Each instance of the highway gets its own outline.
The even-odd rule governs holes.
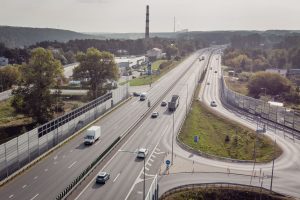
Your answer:
[[[227,168],[232,173],[251,175],[253,170],[253,164],[223,162],[221,161],[204,158],[190,153],[184,150],[175,143],[174,151],[177,157],[171,169],[174,173],[179,173],[178,176],[174,174],[170,177],[162,177],[159,182],[160,188],[160,192],[170,189],[169,181],[176,185],[185,184],[189,183],[185,176],[180,173],[185,172],[191,172],[191,167],[190,163],[193,162],[199,166],[199,172],[218,172],[212,175],[211,174],[211,179],[199,178],[199,182],[211,182],[214,180],[221,182],[232,182],[232,176],[224,176],[227,172]],[[276,138],[277,144],[283,149],[283,153],[279,158],[275,160],[273,190],[286,194],[298,197],[300,197],[300,180],[294,177],[300,177],[300,163],[299,159],[300,149],[299,140],[294,141],[287,137],[280,131],[275,132],[268,130],[265,134],[273,140]],[[215,54],[209,67],[198,98],[209,107],[212,100],[216,101],[218,106],[211,109],[227,118],[244,125],[256,131],[257,121],[250,121],[244,117],[226,108],[224,108],[220,100],[221,63],[221,58],[220,54]],[[272,164],[271,162],[266,164],[256,164],[254,170],[257,175],[261,169],[264,175],[270,177]],[[171,151],[171,143],[169,138],[163,138],[162,145],[166,151]],[[248,185],[250,182],[250,176],[240,176],[240,178],[235,177],[233,182],[238,183],[245,184],[245,179],[248,179]],[[270,178],[265,180],[263,187],[269,188],[270,182]],[[204,175],[196,174],[195,177],[201,177]],[[195,178],[194,178],[189,181],[195,182]],[[211,85],[206,85],[208,81]],[[211,66],[213,70],[209,70]],[[217,70],[217,74],[213,72]],[[180,159],[180,163],[176,161]],[[255,180],[251,183],[254,184]],[[183,166],[186,164],[187,167]]]
[[[119,199],[132,199],[131,192],[136,184],[140,182],[140,177],[143,173],[143,160],[137,159],[135,152],[141,147],[149,149],[149,154],[146,160],[146,165],[145,172],[146,178],[151,178],[157,173],[156,169],[159,168],[161,162],[164,157],[165,152],[161,150],[159,145],[162,139],[165,135],[169,135],[172,131],[172,114],[167,109],[167,107],[161,107],[159,103],[154,110],[160,113],[159,118],[153,119],[148,115],[147,119],[143,122],[128,140],[114,156],[101,170],[111,173],[111,180],[104,185],[95,184],[95,179],[92,179],[74,199],[99,199],[100,196],[102,200]],[[185,113],[186,109],[183,105],[185,105],[187,96],[191,97],[185,89],[190,85],[196,85],[200,77],[200,72],[203,70],[205,62],[200,62],[197,60],[189,71],[184,75],[180,79],[169,93],[165,99],[169,101],[172,95],[176,94],[180,95],[181,105],[176,112]],[[135,198],[142,199],[142,191],[139,190]],[[179,123],[178,119],[175,123]],[[192,94],[192,89],[189,93]]]
[[[101,126],[102,134],[100,141],[91,146],[84,146],[83,141],[83,134],[80,134],[69,142],[49,155],[40,162],[36,164],[26,172],[20,175],[4,186],[0,188],[0,193],[1,199],[26,199],[30,200],[37,199],[53,199],[78,175],[102,152],[119,136],[125,133],[126,130],[140,118],[148,109],[146,101],[142,102],[137,98],[133,98],[124,105],[100,120],[95,124]],[[192,55],[184,61],[177,67],[171,71],[166,75],[156,82],[148,92],[148,97],[152,103],[156,102],[181,76],[189,67],[202,54],[203,50]],[[141,125],[145,127],[154,126],[155,121],[150,124]],[[125,178],[132,179],[136,178],[130,174]],[[143,141],[145,139],[140,137],[139,141]],[[134,151],[136,147],[134,148],[130,148],[130,150]],[[139,162],[136,167],[140,167]],[[120,181],[122,177],[120,176]]]

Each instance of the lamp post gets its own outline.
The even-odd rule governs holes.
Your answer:
[[[173,153],[174,139],[174,130],[175,132],[174,128],[175,130],[174,125],[174,112],[176,111],[173,111],[173,126],[172,139],[172,154],[171,161],[171,165],[173,165],[173,157],[174,157]]]
[[[188,105],[187,106],[188,102],[188,84],[185,86],[187,86],[187,90],[186,103],[186,117],[188,113],[188,107],[187,109]]]
[[[272,191],[273,180],[274,170],[274,165],[276,153],[275,154],[276,148],[276,138],[274,142],[273,156],[272,167],[271,181],[270,188],[271,193]]]
[[[261,88],[261,90],[264,90],[264,96],[266,96],[266,88]]]

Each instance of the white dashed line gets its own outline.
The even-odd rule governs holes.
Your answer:
[[[56,155],[56,156],[52,158],[55,160],[59,157]]]
[[[14,197],[13,193],[12,195],[9,196],[10,199]]]
[[[73,167],[72,166],[76,164],[78,162],[76,161],[74,162],[68,167],[69,169]]]
[[[31,200],[35,199],[39,194],[36,194],[33,198],[29,199]]]
[[[149,159],[152,163],[154,160],[150,158],[151,159]]]
[[[55,165],[58,163],[55,161],[54,164]]]
[[[146,170],[149,171],[149,168],[145,167]]]
[[[22,186],[23,190],[27,185],[26,184]]]
[[[152,164],[148,162],[146,165],[148,165],[150,168],[152,165]]]
[[[37,179],[38,177],[39,176],[35,176],[34,179]]]
[[[114,180],[112,181],[115,182],[116,181],[120,174],[119,172],[118,174]]]
[[[156,158],[156,156],[154,154],[150,157]]]
[[[43,170],[46,172],[49,170],[47,168]]]

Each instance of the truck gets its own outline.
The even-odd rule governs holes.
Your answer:
[[[89,145],[93,144],[94,143],[100,138],[101,134],[101,127],[99,126],[92,126],[86,130],[86,133],[84,139],[84,144]]]
[[[179,105],[179,99],[180,99],[179,95],[173,95],[170,102],[168,102],[168,110],[172,112],[176,110],[176,109]]]
[[[141,93],[140,97],[140,101],[143,101],[147,99],[147,93],[143,92],[144,93]]]

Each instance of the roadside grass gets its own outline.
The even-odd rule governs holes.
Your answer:
[[[27,117],[23,116],[25,115],[18,114],[16,113],[14,108],[12,107],[10,103],[10,99],[5,100],[1,101],[0,102],[0,127],[6,127],[19,125],[24,124],[28,124],[32,122],[31,118]]]
[[[257,188],[245,187],[239,187],[227,185],[228,186],[218,187],[209,186],[207,187],[197,187],[190,189],[182,189],[174,192],[161,198],[163,200],[185,200],[189,199],[189,200],[193,199],[210,200],[222,199],[241,200],[239,199],[248,200],[258,199],[279,200],[291,200],[295,198],[291,197],[287,197],[279,195],[274,194],[270,194],[270,192],[265,189],[261,190]]]
[[[256,150],[256,162],[267,162],[273,160],[273,150],[274,146],[272,141],[267,137],[261,134],[257,134],[253,131],[245,127],[231,121],[211,112],[209,108],[201,104],[198,100],[194,100],[192,104],[191,109],[187,117],[179,136],[180,141],[196,150],[200,150],[202,152],[213,155],[227,158],[243,160],[254,160],[254,150],[255,134],[257,135]],[[281,155],[282,151],[277,145],[276,148],[276,153],[275,158]],[[194,139],[195,134],[199,136],[199,142],[195,144]],[[229,141],[226,142],[225,139],[228,135]]]
[[[160,74],[158,75],[151,75],[153,76],[145,75],[141,76],[137,78],[133,79],[129,81],[130,85],[131,86],[135,86],[148,85],[151,83],[153,83],[163,76],[178,65],[181,62],[179,61],[173,61],[172,64],[171,64],[160,70]],[[160,64],[164,62],[166,62],[166,60],[158,60],[152,64],[152,68],[153,70],[157,70],[158,69]]]
[[[225,79],[225,81],[229,89],[231,89],[231,90],[244,95],[247,96],[248,94],[247,82],[243,82],[236,80],[234,80],[230,77],[224,77]]]

